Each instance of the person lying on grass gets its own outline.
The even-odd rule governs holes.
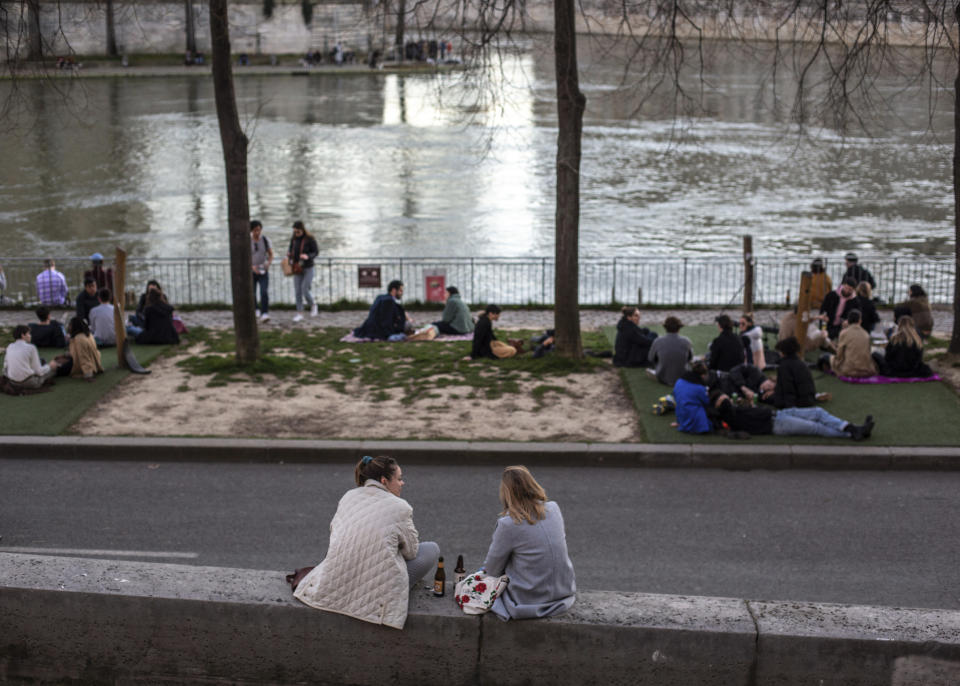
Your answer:
[[[727,395],[719,391],[715,391],[710,397],[711,410],[709,414],[717,432],[725,433],[731,438],[747,438],[751,435],[810,435],[831,438],[847,438],[859,441],[869,438],[875,425],[873,417],[869,414],[862,425],[856,425],[832,415],[819,407],[795,407],[776,409],[766,406],[736,406]]]

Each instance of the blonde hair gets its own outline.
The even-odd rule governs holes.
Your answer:
[[[890,343],[912,346],[923,349],[923,342],[919,334],[916,329],[914,319],[908,315],[904,315],[899,318],[897,322],[897,331],[891,336]]]
[[[865,298],[870,299],[872,298],[872,290],[870,284],[866,281],[861,281],[857,286],[856,291],[858,295]]]
[[[545,518],[545,504],[547,500],[547,496],[544,490],[534,478],[525,466],[509,466],[504,469],[499,490],[499,497],[504,509],[500,516],[508,514],[517,524],[525,521],[532,525]]]

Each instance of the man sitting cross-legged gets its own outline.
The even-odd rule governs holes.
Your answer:
[[[13,333],[14,342],[7,346],[3,364],[3,374],[15,388],[28,389],[37,389],[52,380],[56,373],[57,363],[42,364],[36,346],[31,343],[31,336],[30,329],[25,325],[19,325],[14,328]]]

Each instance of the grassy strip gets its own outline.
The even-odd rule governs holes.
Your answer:
[[[436,391],[442,388],[464,389],[448,396],[451,400],[483,398],[492,399],[520,392],[520,381],[542,381],[532,392],[540,407],[547,392],[571,392],[548,381],[574,373],[589,373],[608,367],[609,361],[592,358],[576,361],[550,354],[535,360],[528,354],[505,360],[464,361],[472,346],[469,341],[394,343],[344,343],[339,340],[347,333],[347,329],[300,330],[267,330],[261,332],[261,359],[251,366],[240,366],[233,357],[234,344],[232,332],[199,329],[194,327],[191,340],[203,342],[206,350],[177,363],[194,375],[211,375],[207,387],[215,387],[242,381],[261,381],[267,376],[294,381],[299,384],[325,384],[346,395],[349,381],[357,380],[366,391],[368,399],[378,402],[399,395],[406,405],[420,399],[441,397]],[[584,345],[595,350],[608,350],[611,346],[601,333],[584,334]],[[526,339],[538,332],[510,331],[509,336]],[[502,331],[498,338],[507,338]]]
[[[935,382],[906,384],[860,385],[841,382],[835,377],[814,371],[814,377],[818,391],[830,392],[834,399],[822,407],[833,415],[858,423],[862,422],[866,414],[873,414],[877,423],[871,439],[862,445],[921,446],[960,446],[960,398],[944,383]],[[657,416],[652,413],[652,404],[671,390],[648,375],[644,369],[621,369],[621,375],[625,388],[637,408],[643,433],[647,440],[654,443],[728,443],[733,451],[737,443],[716,435],[695,436],[679,432],[669,424],[675,420],[675,414]],[[751,443],[780,444],[847,445],[845,441],[807,436],[753,436]],[[716,326],[690,326],[680,332],[692,340],[696,354],[703,354],[717,331]],[[615,339],[616,331],[612,326],[603,329],[611,344]]]
[[[105,372],[92,383],[76,378],[57,377],[52,391],[32,395],[15,397],[0,393],[0,435],[31,435],[52,436],[62,434],[94,404],[117,384],[131,373],[118,367],[115,348],[108,348],[100,351]],[[133,345],[132,348],[139,362],[146,366],[166,351],[170,346],[155,346]],[[50,360],[64,350],[43,348],[39,350],[42,358]],[[89,421],[96,421],[94,416]]]

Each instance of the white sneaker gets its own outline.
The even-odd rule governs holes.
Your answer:
[[[311,317],[317,317],[318,315],[318,307],[315,302],[311,307],[310,314]]]
[[[303,315],[299,312],[294,316],[293,321],[294,323],[298,322],[303,321],[304,318]]]
[[[266,322],[270,320],[270,315],[266,312],[265,312],[260,315],[260,319],[262,322]]]

